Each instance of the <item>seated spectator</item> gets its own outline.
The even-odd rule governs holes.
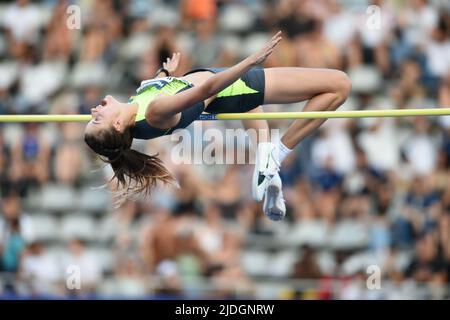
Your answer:
[[[40,127],[37,123],[28,123],[24,125],[25,131],[22,137],[12,146],[12,167],[15,167],[22,172],[25,179],[32,185],[46,182],[49,178],[49,170],[50,148],[45,137],[41,136]]]
[[[210,258],[208,258],[214,261],[214,255],[219,254],[223,250],[223,246],[224,238],[226,232],[225,227],[225,221],[222,219],[220,207],[211,203],[210,205],[206,207],[203,214],[205,221],[199,226],[198,230],[195,235],[198,241],[200,246]]]
[[[29,44],[38,42],[38,33],[40,25],[39,12],[36,7],[27,0],[18,0],[13,4],[9,5],[3,15],[2,20],[2,26],[7,30],[7,34],[9,39],[10,47],[9,47],[11,55],[16,58],[22,58],[26,53],[28,43]]]
[[[410,165],[412,173],[416,175],[429,175],[436,169],[438,152],[438,145],[436,140],[431,133],[431,123],[426,117],[416,117],[413,122],[414,128],[414,132],[409,137],[404,146],[404,150],[406,158]]]
[[[228,57],[230,54],[224,46],[222,38],[217,35],[216,21],[212,20],[199,20],[194,24],[195,32],[195,36],[192,47],[191,54],[193,58],[192,65],[193,68],[204,68],[205,66],[220,67],[227,66],[229,61]]]
[[[1,259],[0,264],[5,272],[12,272],[14,273],[18,271],[19,265],[20,257],[26,245],[25,239],[23,237],[21,233],[20,226],[20,220],[16,218],[10,221],[9,234],[8,238],[3,240],[3,248],[0,247]]]
[[[342,69],[342,60],[338,48],[325,37],[323,33],[323,23],[317,20],[314,20],[309,31],[295,41],[294,47],[295,47],[297,54],[297,65],[302,67],[311,68],[325,68]]]
[[[56,181],[65,184],[72,185],[76,185],[79,181],[83,174],[83,170],[85,167],[83,164],[83,148],[77,143],[69,143],[62,144],[62,145],[56,149],[55,160],[55,175]]]
[[[206,256],[204,251],[199,245],[198,240],[191,229],[187,227],[185,227],[179,230],[178,230],[176,235],[177,247],[176,259],[181,278],[183,279],[189,280],[190,277],[198,277],[204,272],[206,265]]]
[[[418,98],[423,99],[426,95],[425,89],[420,82],[422,74],[420,66],[414,59],[406,59],[403,60],[399,70],[400,78],[398,82],[398,85],[393,88],[391,93],[394,99],[397,108],[404,108],[416,99]]]
[[[16,233],[20,232],[21,237],[28,243],[34,240],[35,235],[33,223],[31,218],[28,214],[24,212],[22,208],[21,199],[18,193],[13,190],[2,196],[0,203],[0,211],[3,215],[0,215],[0,239],[5,242],[11,235],[11,233]],[[14,225],[17,224],[17,227]],[[17,223],[15,222],[17,219]]]
[[[220,265],[214,266],[210,271],[210,276],[211,282],[217,289],[210,295],[215,298],[230,299],[235,299],[241,297],[247,297],[248,295],[252,296],[255,290],[252,279],[248,276],[240,265],[236,263],[231,263],[226,267]]]
[[[413,0],[410,5],[405,8],[404,14],[400,16],[399,23],[405,33],[405,37],[410,44],[414,46],[420,47],[426,44],[431,33],[437,24],[438,20],[438,11],[436,7],[431,4],[429,0]]]
[[[400,143],[398,140],[398,129],[392,119],[379,118],[379,119],[368,118],[362,120],[363,128],[356,138],[359,147],[365,154],[367,161],[369,167],[379,171],[395,171],[399,168],[400,158]],[[383,149],[383,153],[379,151]]]
[[[429,232],[435,229],[437,225],[435,210],[437,210],[439,206],[440,194],[434,190],[429,177],[416,177],[413,181],[404,201],[404,207],[401,215],[396,216],[393,225],[393,240],[395,245],[400,246],[409,246],[413,244],[415,237],[425,232]]]
[[[161,284],[157,287],[155,291],[157,294],[166,295],[177,296],[182,294],[182,285],[178,270],[177,262],[170,260],[164,260],[157,266],[156,273],[161,279]]]
[[[324,19],[324,32],[326,37],[330,41],[340,49],[340,51],[345,53],[346,49],[350,44],[352,39],[355,35],[356,31],[356,20],[354,15],[350,13],[345,9],[340,1],[336,0],[329,1],[330,11],[330,16]]]
[[[67,246],[68,250],[64,257],[62,265],[63,270],[67,270],[71,266],[76,266],[80,269],[81,283],[81,288],[78,290],[69,290],[69,294],[82,295],[87,295],[96,293],[98,287],[102,280],[102,268],[98,257],[88,252],[85,243],[80,239],[72,239]]]
[[[309,32],[313,28],[314,20],[311,11],[305,8],[307,6],[306,1],[300,2],[292,0],[288,0],[284,1],[280,1],[271,13],[273,16],[274,12],[277,19],[277,23],[281,29],[283,29],[288,37],[292,39],[296,38],[297,36],[301,36],[305,33]]]
[[[9,145],[5,143],[5,141],[3,131],[3,127],[0,127],[0,171],[1,185],[2,193],[3,193],[6,186],[7,173],[10,160],[10,149]]]
[[[428,284],[435,283],[439,285],[443,285],[447,281],[446,266],[441,252],[432,233],[428,233],[421,236],[418,240],[415,246],[415,257],[407,268],[405,273],[408,278],[412,278],[419,283],[427,285]]]
[[[295,279],[305,279],[309,280],[314,279],[318,279],[322,277],[322,273],[320,268],[317,262],[315,257],[315,253],[314,249],[307,245],[303,245],[299,251],[301,258],[295,263],[292,276]]]
[[[336,171],[333,167],[332,162],[330,157],[326,161],[323,167],[318,169],[317,171],[311,179],[314,186],[318,189],[326,192],[331,191],[334,189],[338,189],[341,185],[343,180],[343,176]]]
[[[3,87],[5,85],[1,83],[3,81],[0,78],[0,114],[11,114],[12,102],[11,96],[8,89],[9,88]]]
[[[58,262],[54,256],[47,254],[43,243],[39,242],[34,242],[28,245],[24,253],[20,264],[19,277],[21,281],[26,287],[28,292],[33,296],[38,296],[36,297],[52,294],[60,294],[61,282],[63,275]]]
[[[163,210],[159,210],[153,213],[154,221],[150,227],[146,229],[140,242],[141,259],[145,262],[147,271],[154,272],[159,264],[160,263],[165,260],[173,260],[176,255],[176,237],[177,219],[169,211]]]
[[[119,266],[116,271],[115,275],[117,287],[117,291],[121,297],[129,298],[146,296],[149,293],[148,288],[148,275],[143,272],[142,266],[139,259],[135,255],[130,254],[121,261]]]
[[[427,64],[425,66],[427,74],[431,77],[436,79],[444,79],[450,71],[450,61],[449,57],[450,49],[450,42],[449,38],[450,26],[448,22],[449,16],[444,10],[440,15],[437,23],[431,31],[428,41],[426,42],[425,51]]]
[[[67,9],[70,3],[66,0],[58,1],[55,7],[52,15],[45,29],[45,38],[43,46],[43,56],[45,60],[59,60],[68,61],[75,47],[75,40],[76,30],[72,30],[67,27],[68,16]]]
[[[411,183],[410,188],[406,196],[405,203],[408,206],[414,208],[423,212],[425,210],[438,203],[440,199],[440,195],[438,191],[434,189],[433,181],[430,176],[416,176]]]
[[[295,185],[298,180],[302,177],[303,172],[301,167],[300,166],[297,155],[294,153],[292,153],[287,156],[283,162],[282,166],[282,170],[280,172],[280,176],[283,182],[283,186],[287,187],[291,187]]]

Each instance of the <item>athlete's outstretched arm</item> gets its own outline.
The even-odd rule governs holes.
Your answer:
[[[281,32],[277,32],[271,39],[264,48],[246,58],[237,64],[211,77],[201,85],[171,96],[160,96],[153,100],[148,107],[146,113],[146,119],[153,122],[164,121],[198,102],[205,100],[210,97],[215,95],[238,79],[246,72],[253,67],[263,62],[273,51],[275,47],[281,40]]]

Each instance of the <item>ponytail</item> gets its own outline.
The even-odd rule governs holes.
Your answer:
[[[118,158],[113,161],[108,161],[112,166],[114,173],[114,177],[117,181],[119,189],[123,190],[125,198],[128,198],[134,194],[142,194],[146,196],[150,195],[150,191],[157,185],[158,180],[164,183],[170,183],[174,181],[174,179],[170,173],[165,167],[157,155],[148,155],[129,148],[122,150]]]
[[[115,208],[121,206],[127,199],[134,198],[140,194],[147,196],[151,194],[151,190],[156,186],[158,181],[169,184],[175,181],[174,178],[164,165],[157,155],[148,155],[137,151],[131,148],[132,139],[130,129],[126,129],[123,134],[112,128],[108,128],[94,134],[85,134],[85,141],[90,148],[98,154],[102,156],[101,159],[105,162],[110,164],[115,174],[110,181],[116,180],[116,187],[113,195]]]

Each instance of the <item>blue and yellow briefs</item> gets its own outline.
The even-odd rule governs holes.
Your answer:
[[[138,102],[138,111],[135,121],[135,126],[131,129],[133,137],[137,139],[150,139],[170,134],[177,129],[185,128],[198,118],[204,111],[208,113],[224,113],[247,112],[263,104],[264,100],[264,90],[265,86],[264,69],[255,68],[250,70],[232,84],[217,94],[217,96],[208,106],[206,110],[203,101],[197,103],[182,112],[180,120],[176,126],[165,129],[155,128],[148,123],[145,118],[146,109],[150,102],[158,95],[162,93],[169,95],[173,95],[193,87],[193,84],[187,81],[173,77],[160,78],[142,81],[141,86],[136,90],[136,95],[129,98],[129,103]],[[210,69],[195,69],[185,74],[185,75],[201,71],[209,71],[215,73],[225,70],[224,68],[217,69],[213,68]]]

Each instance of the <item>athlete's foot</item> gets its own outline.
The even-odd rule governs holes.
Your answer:
[[[273,143],[266,142],[258,144],[255,164],[252,181],[252,194],[253,198],[257,201],[261,201],[263,198],[270,181],[279,171],[280,165],[278,161],[278,156],[276,147]]]
[[[282,184],[281,179],[278,173],[269,181],[265,194],[263,209],[266,216],[270,219],[274,221],[279,221],[284,219],[286,212],[286,208],[285,203],[282,192]]]

